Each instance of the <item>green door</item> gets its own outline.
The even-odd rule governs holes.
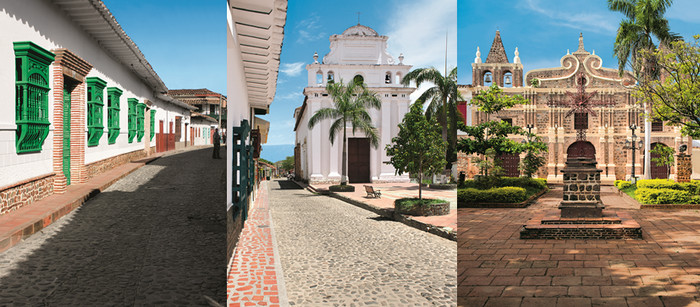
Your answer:
[[[71,95],[67,88],[64,88],[63,93],[63,158],[63,173],[67,179],[67,185],[70,185],[71,181],[70,170],[70,136],[71,114]]]

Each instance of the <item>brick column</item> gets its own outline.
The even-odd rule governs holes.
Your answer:
[[[677,154],[677,182],[689,182],[692,173],[692,169],[691,156],[687,154]]]
[[[63,99],[64,77],[61,66],[57,65],[52,65],[52,70],[53,80],[52,84],[53,92],[53,114],[52,123],[54,127],[53,140],[53,170],[56,174],[53,185],[54,193],[64,193],[66,189],[67,179],[62,171],[63,163],[62,157],[63,155]]]
[[[70,138],[71,148],[71,184],[85,183],[87,180],[87,173],[85,165],[86,137],[87,139],[86,108],[87,103],[86,96],[86,85],[84,82],[77,85],[71,93],[71,134]]]

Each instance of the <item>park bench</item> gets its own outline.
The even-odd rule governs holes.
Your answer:
[[[370,197],[381,198],[381,191],[379,190],[375,190],[372,186],[366,185],[364,185],[365,190],[367,194],[367,197]]]

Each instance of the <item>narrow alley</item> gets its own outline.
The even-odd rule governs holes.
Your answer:
[[[58,221],[0,255],[0,305],[89,306],[115,305],[119,306],[152,305],[204,306],[225,302],[225,248],[226,244],[225,197],[225,159],[211,160],[211,149],[207,148],[164,156],[136,170]]]

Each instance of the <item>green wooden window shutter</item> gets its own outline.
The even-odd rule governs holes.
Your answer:
[[[156,111],[155,109],[151,109],[150,114],[150,141],[152,141],[154,136],[155,136],[155,115]]]
[[[122,90],[116,87],[107,87],[108,99],[108,144],[115,144],[120,132],[120,119],[119,115],[120,109],[120,98],[123,92]]]
[[[137,131],[137,108],[138,100],[134,98],[128,98],[128,143],[132,143]]]
[[[54,60],[55,54],[31,42],[24,41],[13,43],[15,55],[16,73],[15,83],[16,87],[16,99],[15,103],[17,128],[16,133],[16,153],[22,153],[40,151],[48,134],[50,126],[48,104],[49,78],[49,66]]]
[[[140,104],[137,104],[137,142],[141,142],[143,138],[145,131],[144,122],[145,124],[145,111],[146,105],[142,103],[138,103]]]
[[[104,89],[106,86],[106,82],[98,77],[86,77],[87,89],[87,95],[88,111],[87,115],[88,131],[88,140],[87,142],[88,146],[95,146],[99,145],[99,141],[104,131],[103,119],[104,99],[103,101],[104,93]]]

